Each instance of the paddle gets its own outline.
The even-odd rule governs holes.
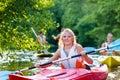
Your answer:
[[[31,27],[32,30],[36,37],[37,39],[37,35],[34,29]],[[39,44],[42,45],[41,42],[41,41],[42,40],[38,39]]]
[[[77,57],[81,56],[81,54],[77,54],[79,55],[76,55],[69,57],[57,60],[49,62],[42,64],[39,65],[42,66],[43,66],[51,64],[62,61],[66,60]],[[95,50],[86,52],[86,54],[88,54],[102,50],[107,49],[109,49],[117,46],[120,45],[120,43],[115,45],[114,45],[102,48],[96,49]],[[31,67],[24,69],[20,70],[14,73],[16,74],[20,72],[22,72],[32,69],[37,68],[34,66],[32,67]]]
[[[84,47],[84,50],[88,52],[88,51],[92,51],[96,49],[95,47]]]
[[[10,72],[12,71],[0,71],[0,80],[7,80],[8,78],[8,74],[12,73]]]
[[[32,30],[36,37],[39,44],[44,48],[46,47],[42,44],[42,43],[40,39],[41,38],[38,38],[36,33],[34,29],[31,27]],[[46,50],[44,50],[43,49],[44,53],[50,53]]]
[[[120,43],[120,38],[116,40],[111,43],[110,46],[114,45],[115,44]],[[120,46],[117,46],[112,48],[109,50],[120,51]]]

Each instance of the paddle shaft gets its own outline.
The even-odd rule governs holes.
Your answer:
[[[36,37],[37,37],[37,35],[34,29],[32,28],[31,28]]]
[[[37,35],[34,29],[31,27],[32,30],[36,37],[37,39]],[[41,41],[42,40],[38,39],[39,44],[42,45],[41,42]]]
[[[66,60],[77,57],[81,56],[81,54],[77,54],[79,55],[76,55],[69,57],[57,60],[49,62],[42,64],[39,65],[42,66],[43,66],[51,64],[62,61]],[[86,52],[86,55],[91,53],[96,52],[101,50],[113,48],[114,47],[120,45],[120,44],[116,44],[116,45],[106,47],[93,50],[93,51]],[[16,73],[26,71],[32,69],[36,68],[37,67],[33,66],[22,70],[20,70],[14,73]]]
[[[44,63],[45,64],[40,64],[40,66],[42,66],[55,63],[58,62],[59,62],[73,58],[81,56],[81,54],[76,54],[78,55],[73,55],[73,56],[61,59],[50,62]],[[97,49],[93,51],[86,52],[86,55],[91,53],[96,52],[101,50],[106,49],[106,47],[104,48]],[[83,53],[85,53],[84,51]]]

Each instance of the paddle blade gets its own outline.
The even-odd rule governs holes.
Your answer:
[[[9,71],[0,71],[0,80],[7,80],[8,79],[8,75],[13,72]]]
[[[116,40],[111,43],[110,46],[118,44],[120,44],[120,38]],[[109,49],[112,50],[120,50],[120,45],[116,45],[118,46],[115,46]]]
[[[84,47],[84,49],[86,52],[95,51],[96,48],[92,47]]]

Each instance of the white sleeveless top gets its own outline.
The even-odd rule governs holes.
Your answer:
[[[44,39],[44,35],[43,37],[39,36],[39,38],[41,41],[42,45],[44,45],[45,37]]]
[[[76,68],[76,60],[82,61],[82,58],[80,57],[75,57],[77,58],[72,58],[61,62],[65,69],[70,68]],[[69,52],[70,53],[66,53],[63,47],[62,49],[61,47],[60,51],[61,59],[68,57],[70,57],[78,54],[77,51],[76,47],[77,46],[73,45]]]

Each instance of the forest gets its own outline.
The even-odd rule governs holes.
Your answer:
[[[114,36],[114,40],[120,38],[120,0],[0,0],[0,48],[0,52],[8,51],[40,51],[44,48],[36,41],[36,37],[34,34],[31,29],[32,28],[36,31],[37,35],[39,32],[43,32],[46,36],[48,43],[48,44],[44,47],[50,50],[49,51],[53,52],[57,49],[58,43],[51,37],[53,34],[56,35],[60,33],[61,28],[69,28],[73,30],[74,31],[77,38],[78,43],[82,44],[83,46],[84,47],[89,46],[99,48],[101,45],[101,43],[106,41],[106,37],[108,33],[112,33]]]

